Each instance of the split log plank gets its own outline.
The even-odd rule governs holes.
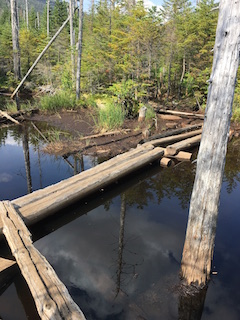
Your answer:
[[[164,120],[173,121],[182,120],[182,117],[175,115],[160,114],[159,116],[158,114],[158,117]]]
[[[20,125],[19,121],[18,121],[5,112],[0,110],[0,116],[1,116],[7,119],[16,124]]]
[[[7,240],[11,250],[17,262],[33,296],[39,315],[43,320],[52,319],[56,320],[61,319],[68,320],[84,320],[85,318],[82,312],[72,299],[63,283],[58,278],[54,270],[41,253],[33,246],[30,233],[11,203],[8,201],[0,202],[1,219],[4,227],[3,232]]]
[[[202,114],[198,114],[194,113],[184,112],[169,110],[164,110],[160,109],[156,111],[159,112],[157,113],[164,114],[177,115],[183,117],[189,117],[201,119],[203,120],[204,119],[204,115]]]
[[[175,155],[180,151],[188,149],[199,144],[201,140],[201,134],[198,135],[191,138],[186,139],[171,145],[167,146],[166,150],[166,154],[171,155]]]
[[[27,205],[36,201],[48,195],[57,191],[63,190],[68,187],[74,184],[79,182],[84,183],[88,178],[93,176],[99,172],[101,172],[103,176],[105,171],[111,168],[113,169],[121,163],[126,162],[132,159],[136,159],[137,156],[146,153],[154,148],[151,144],[146,146],[141,146],[135,149],[133,149],[125,153],[119,155],[92,168],[88,170],[84,171],[79,174],[62,181],[53,185],[51,185],[43,189],[37,190],[32,193],[19,198],[12,201],[17,207],[21,207]]]
[[[32,224],[57,211],[93,193],[127,175],[154,161],[158,160],[164,155],[164,150],[159,147],[139,155],[136,157],[129,158],[123,162],[113,167],[109,167],[104,171],[99,170],[84,179],[76,180],[75,183],[71,184],[67,181],[65,186],[61,185],[62,188],[56,188],[52,190],[52,193],[46,193],[43,189],[44,194],[33,201],[33,198],[28,198],[28,202],[24,206],[18,207],[18,210],[21,214],[26,224]],[[15,199],[12,204],[18,204]]]
[[[196,136],[202,133],[202,129],[198,129],[200,130],[192,131],[185,133],[168,137],[162,138],[155,140],[151,140],[150,142],[146,142],[145,145],[150,144],[154,146],[162,146],[172,142],[180,141],[191,137]]]

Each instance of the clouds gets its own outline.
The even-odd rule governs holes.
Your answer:
[[[13,178],[13,176],[7,173],[1,173],[0,176],[0,183],[6,183],[10,182]]]

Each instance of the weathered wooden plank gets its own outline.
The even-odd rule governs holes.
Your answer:
[[[204,115],[202,114],[191,113],[187,112],[183,112],[171,110],[160,110],[162,109],[158,110],[158,113],[164,114],[177,115],[183,117],[189,117],[201,119],[204,119]]]
[[[210,277],[211,266],[213,255],[218,213],[219,201],[226,156],[229,131],[232,108],[235,86],[239,64],[240,32],[240,0],[220,0],[218,22],[216,34],[212,72],[209,81],[206,114],[201,142],[198,155],[196,175],[190,203],[189,217],[182,259],[181,270],[181,275],[188,284],[194,283],[200,287],[206,284]]]
[[[36,248],[32,244],[31,235],[11,203],[8,200],[0,203],[1,218],[3,225],[3,232],[7,240],[11,250],[17,262],[33,296],[39,314],[42,320],[49,319],[80,320],[85,318],[82,312],[72,299],[63,283],[60,281],[52,267]]]
[[[191,161],[192,159],[192,153],[181,151],[179,152],[174,156],[168,155],[166,151],[166,153],[164,153],[164,156],[168,157],[173,158],[179,161]]]
[[[180,151],[188,149],[199,144],[201,140],[201,134],[198,135],[191,138],[186,139],[176,143],[169,146],[167,146],[166,150],[166,154],[171,155],[175,155]]]
[[[78,200],[79,200],[100,189],[133,172],[148,164],[149,163],[159,159],[163,156],[164,152],[162,148],[158,147],[150,151],[135,158],[130,159],[112,168],[111,167],[103,172],[100,171],[89,177],[85,180],[80,181],[47,195],[44,197],[18,208],[26,222],[28,224],[41,220],[42,218],[54,213]]]
[[[133,149],[123,154],[121,154],[92,168],[72,177],[55,184],[39,190],[35,191],[32,193],[19,198],[12,201],[17,207],[22,207],[30,203],[32,203],[47,196],[51,193],[58,191],[63,190],[67,187],[76,183],[83,182],[90,177],[94,176],[96,173],[101,172],[104,176],[104,171],[105,171],[111,168],[116,168],[120,164],[128,161],[135,158],[139,155],[146,153],[154,148],[151,144],[146,146],[140,146],[139,148]]]
[[[167,137],[154,140],[152,140],[142,145],[145,145],[150,144],[154,146],[162,146],[167,144],[170,143],[183,140],[191,137],[196,136],[202,133],[202,129],[200,129],[198,130],[192,131],[185,133],[180,134]]]

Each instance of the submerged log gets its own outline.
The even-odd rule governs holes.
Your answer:
[[[199,144],[201,140],[201,134],[198,135],[191,138],[186,139],[171,145],[167,146],[166,151],[167,154],[170,155],[175,155],[180,151],[188,149],[193,147]]]
[[[8,201],[0,202],[1,219],[4,227],[3,231],[12,252],[28,285],[34,299],[39,315],[43,319],[55,319],[84,320],[85,318],[82,312],[72,299],[67,289],[57,276],[54,270],[48,262],[32,244],[31,235],[20,217],[15,210],[12,204]]]

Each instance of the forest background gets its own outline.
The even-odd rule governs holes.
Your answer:
[[[131,113],[136,113],[142,103],[146,103],[148,99],[158,100],[162,103],[184,101],[190,106],[204,109],[206,102],[208,83],[211,71],[216,28],[218,15],[217,4],[210,0],[203,0],[194,6],[186,0],[164,0],[161,8],[154,6],[147,9],[142,1],[126,0],[119,1],[107,0],[96,2],[92,1],[89,8],[83,15],[83,29],[81,65],[81,98],[79,104],[90,104],[100,97],[113,97]],[[42,2],[34,0],[28,1],[28,20],[26,16],[26,1],[18,2],[20,55],[21,59],[21,73],[23,77],[32,64],[54,34],[68,17],[69,3],[64,1],[58,0],[50,4],[50,35],[47,37],[47,6]],[[78,12],[76,9],[74,17],[75,43],[71,48],[70,41],[70,27],[67,25],[31,74],[24,86],[25,90],[36,92],[40,86],[48,86],[68,98],[72,105],[76,104],[73,100],[75,89],[75,76],[73,71],[72,54],[77,55],[76,46],[78,31]],[[13,91],[19,82],[14,78],[10,4],[5,0],[0,0],[0,90]],[[240,120],[240,81],[236,87],[233,116],[235,120]]]

